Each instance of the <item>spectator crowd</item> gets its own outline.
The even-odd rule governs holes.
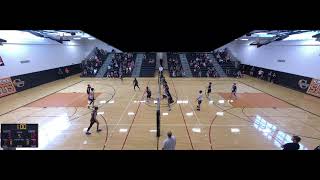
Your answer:
[[[115,52],[114,57],[111,61],[111,65],[110,63],[107,67],[107,71],[105,75],[106,77],[111,78],[123,77],[127,76],[131,76],[135,63],[135,57],[133,53],[116,53]]]
[[[185,73],[182,67],[182,66],[179,55],[178,53],[169,53],[167,54],[169,70],[171,78],[172,77],[184,77],[185,75]]]
[[[222,50],[221,49],[219,50],[214,51],[213,54],[214,56],[217,60],[219,64],[224,63],[231,62],[231,57],[229,53],[227,48],[226,48]]]
[[[187,56],[191,70],[192,71],[194,76],[197,77],[218,77],[218,74],[213,64],[213,59],[210,59],[208,53],[188,53]]]
[[[93,55],[87,59],[83,60],[81,64],[82,71],[81,76],[82,77],[93,77],[95,76],[102,65],[104,60],[106,59],[107,53],[105,50],[101,49],[100,49],[96,47],[93,52]]]

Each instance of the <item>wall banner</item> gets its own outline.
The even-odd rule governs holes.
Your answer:
[[[0,97],[2,97],[6,96],[10,94],[16,93],[16,90],[14,85],[11,79],[12,78],[3,78],[1,79],[0,80]]]

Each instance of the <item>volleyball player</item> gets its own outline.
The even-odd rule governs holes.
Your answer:
[[[147,85],[146,90],[147,95],[147,99],[148,101],[151,97],[151,91]]]
[[[102,130],[100,129],[99,128],[99,121],[97,119],[97,113],[98,107],[94,107],[94,109],[91,114],[90,124],[87,130],[86,134],[88,135],[92,134],[89,132],[94,123],[98,124],[97,125],[97,132],[99,132]]]
[[[200,111],[200,106],[202,102],[203,99],[202,90],[200,90],[199,93],[197,100],[198,105],[197,106],[197,110]]]
[[[137,79],[135,78],[133,82],[134,87],[134,91],[136,87],[138,87],[140,91],[140,87],[139,87]]]
[[[231,100],[232,96],[234,96],[236,100],[237,98],[236,94],[237,90],[237,86],[236,83],[233,83],[233,85],[231,91],[232,91],[230,97]]]
[[[94,92],[94,88],[91,88],[91,89],[88,95],[88,99],[90,103],[89,102],[88,108],[90,108],[90,105],[94,106],[94,99],[95,101]]]
[[[211,88],[212,84],[210,81],[207,89],[207,95],[210,100],[210,98]]]
[[[87,86],[87,94],[88,96],[91,90],[91,87],[89,83]]]
[[[169,111],[171,111],[171,105],[174,101],[169,91],[167,91],[167,95],[168,99],[167,98],[168,104]]]

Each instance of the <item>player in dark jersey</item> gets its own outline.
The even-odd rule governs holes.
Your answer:
[[[90,124],[86,132],[87,136],[88,135],[92,134],[89,132],[94,123],[98,124],[97,125],[97,132],[99,132],[102,130],[100,129],[99,128],[99,121],[97,119],[97,113],[98,107],[94,107],[94,109],[91,114]]]
[[[211,89],[212,83],[210,81],[207,89],[207,97],[210,98]]]
[[[147,99],[148,101],[151,97],[151,91],[147,85],[146,90],[147,95]]]
[[[237,86],[236,83],[233,83],[232,89],[231,92],[230,98],[231,100],[232,96],[234,96],[236,100],[237,98],[236,94],[237,90]]]
[[[167,110],[171,111],[171,104],[175,102],[174,101],[172,97],[170,92],[169,91],[168,89],[167,94],[168,100],[167,98],[168,103],[168,107],[169,109]]]
[[[134,87],[134,91],[136,87],[138,87],[140,91],[140,87],[139,87],[137,79],[135,78],[133,82]]]
[[[88,108],[90,108],[90,105],[94,106],[94,99],[95,101],[94,92],[94,88],[91,88],[91,89],[88,95],[88,99],[90,103],[89,102]]]
[[[87,95],[89,95],[91,90],[91,87],[89,83],[87,86]]]

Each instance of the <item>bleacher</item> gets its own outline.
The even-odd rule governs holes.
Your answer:
[[[93,49],[89,56],[81,62],[81,66],[82,72],[80,76],[83,77],[95,77],[94,70],[94,69],[98,70],[95,72],[98,72],[102,65],[105,61],[107,58],[109,54],[106,50],[96,48],[94,49]],[[97,63],[97,59],[98,59],[98,62],[100,63]],[[97,67],[96,65],[97,64]]]
[[[156,64],[156,53],[145,53],[145,57],[142,62],[140,74],[140,77],[154,77]],[[149,63],[150,60],[153,60],[153,63]]]
[[[238,70],[235,65],[235,61],[231,61],[232,54],[226,49],[223,50],[217,51],[216,50],[213,54],[215,58],[225,73],[228,77],[235,77]]]
[[[179,53],[169,52],[167,53],[168,67],[170,75],[170,77],[182,77],[182,67],[180,58]],[[175,76],[173,76],[173,71],[175,71]],[[173,62],[174,59],[177,62]]]
[[[119,53],[115,53],[115,57],[112,60],[110,65],[110,69],[108,69],[104,75],[104,77],[119,77],[120,71],[121,69],[122,71],[122,77],[131,77],[134,66],[131,68],[131,72],[129,68],[131,62],[135,63],[136,55],[136,53]],[[132,57],[128,57],[129,55],[130,54],[132,55]],[[117,67],[116,65],[117,63]]]
[[[187,60],[188,60],[193,77],[203,77],[207,77],[207,73],[208,69],[210,69],[214,70],[214,67],[212,63],[206,63],[206,67],[203,66],[202,63],[205,62],[206,56],[207,53],[199,52],[188,52],[190,53],[186,53]],[[200,67],[199,65],[196,69],[195,67],[195,63],[191,63],[197,59],[198,57],[200,60]],[[200,76],[199,75],[199,71],[201,72]],[[212,77],[214,76],[209,76]],[[218,76],[217,74],[216,76]]]
[[[219,63],[219,64],[228,77],[232,77],[236,76],[236,74],[238,70],[236,69],[233,61],[226,61],[228,62]]]

